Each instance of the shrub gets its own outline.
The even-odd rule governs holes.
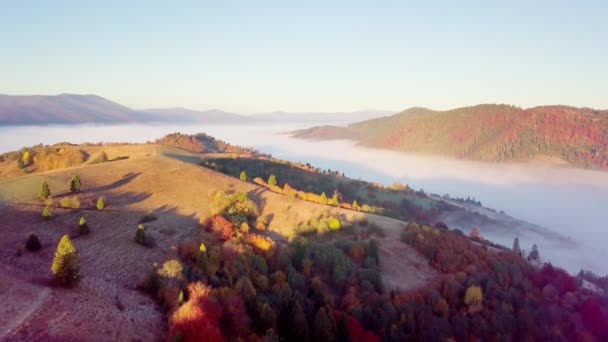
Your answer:
[[[105,151],[102,151],[89,160],[88,164],[94,164],[103,163],[109,161],[109,159]]]
[[[240,180],[244,182],[246,182],[248,178],[247,177],[247,173],[246,175],[245,171],[241,171],[240,176]]]
[[[41,200],[45,200],[49,198],[51,195],[50,189],[48,183],[45,181],[43,181],[40,188],[39,197]]]
[[[31,233],[28,238],[26,242],[25,246],[27,250],[33,252],[37,251],[41,249],[41,244],[39,239],[37,235],[33,233]]]
[[[43,208],[42,215],[45,220],[48,220],[52,218],[52,212],[49,206],[46,206]]]
[[[269,177],[267,184],[271,186],[276,186],[277,184],[276,176],[273,174],[272,173]]]
[[[327,219],[327,223],[330,230],[332,231],[336,231],[340,229],[341,228],[341,224],[340,220],[334,217],[331,217]]]
[[[246,234],[245,240],[255,251],[259,253],[267,256],[271,256],[274,252],[275,244],[273,240],[267,237],[261,235],[255,234]]]
[[[74,209],[79,209],[80,207],[80,201],[78,197],[77,196],[73,196],[71,197],[62,197],[59,202],[61,207],[63,208]]]
[[[105,207],[105,200],[103,196],[100,196],[97,201],[96,206],[97,210],[102,211]]]
[[[145,232],[145,228],[143,224],[139,224],[136,231],[135,238],[135,242],[143,246],[146,246],[146,239]]]
[[[81,217],[79,221],[78,227],[78,231],[79,235],[85,235],[89,233],[89,228],[87,223],[84,217]]]
[[[208,230],[218,237],[220,240],[224,241],[228,240],[232,237],[233,233],[233,227],[232,223],[223,217],[218,215],[211,218],[208,226]]]
[[[261,216],[257,218],[255,228],[259,231],[265,231],[268,223],[267,220],[268,219],[264,216]]]
[[[76,175],[71,178],[69,186],[69,191],[72,192],[80,192],[81,190],[82,184],[80,179],[79,176]]]
[[[58,245],[51,266],[51,270],[56,281],[65,286],[75,284],[80,279],[79,270],[80,269],[76,253],[77,252],[68,235],[64,235]]]

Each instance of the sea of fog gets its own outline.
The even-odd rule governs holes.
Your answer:
[[[405,183],[416,189],[423,189],[428,193],[447,194],[460,197],[472,196],[483,202],[484,206],[504,211],[511,216],[539,225],[562,236],[568,243],[561,243],[538,234],[524,234],[520,231],[498,233],[481,231],[491,240],[510,246],[515,236],[519,236],[522,247],[528,251],[534,242],[538,245],[542,257],[573,272],[582,268],[608,275],[608,249],[605,245],[608,241],[608,231],[605,216],[608,211],[608,173],[539,164],[492,164],[416,155],[362,148],[349,141],[327,141],[319,142],[294,139],[283,133],[291,130],[308,127],[304,124],[240,126],[236,125],[164,124],[98,125],[0,127],[0,153],[40,143],[49,144],[67,141],[74,143],[93,142],[147,142],[172,132],[192,133],[203,132],[234,144],[250,146],[279,158],[297,162],[308,162],[323,169],[339,170],[349,177],[388,184],[398,181]]]

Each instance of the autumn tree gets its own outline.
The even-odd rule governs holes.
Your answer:
[[[81,190],[82,184],[80,179],[79,176],[76,175],[71,178],[69,186],[69,191],[72,192],[80,192]]]
[[[481,233],[479,229],[477,228],[473,228],[470,233],[469,236],[472,240],[479,241],[481,241],[483,238]]]
[[[163,263],[162,268],[158,272],[159,275],[169,279],[170,282],[181,277],[183,271],[183,267],[181,263],[176,259],[172,259]]]
[[[48,183],[45,181],[43,181],[39,192],[39,197],[41,200],[45,200],[49,198],[51,196],[51,192]]]
[[[222,308],[211,295],[211,287],[199,282],[191,283],[188,287],[188,300],[182,305],[171,315],[169,325],[169,332],[174,340],[193,341],[223,341],[224,339],[220,327],[220,320],[222,316]]]
[[[482,289],[478,286],[469,286],[466,291],[464,302],[469,308],[469,312],[472,313],[480,312],[483,308],[482,304],[483,302],[483,296]]]
[[[223,217],[218,215],[211,218],[208,225],[208,230],[218,237],[220,240],[224,241],[228,240],[232,237],[234,229],[232,223]]]
[[[245,171],[243,171],[245,170],[241,171],[240,176],[240,180],[244,182],[246,182],[248,178],[247,179],[247,175]]]
[[[79,266],[76,249],[73,245],[68,235],[64,235],[61,239],[57,247],[51,266],[51,270],[55,279],[63,285],[71,285],[76,283],[79,279]]]
[[[277,184],[276,176],[273,174],[271,174],[268,179],[268,184],[271,186],[276,186]]]
[[[326,195],[324,191],[320,196],[320,200],[322,204],[327,204],[328,202],[327,196]]]
[[[27,150],[25,151],[24,151],[21,157],[24,167],[25,166],[29,165],[31,162],[31,155],[29,151]]]

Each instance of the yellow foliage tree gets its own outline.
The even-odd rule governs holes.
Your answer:
[[[478,286],[469,286],[466,291],[464,302],[469,308],[469,312],[472,313],[480,312],[483,308],[482,304],[483,300],[483,294],[482,289]]]
[[[68,235],[64,235],[58,245],[51,266],[51,270],[56,280],[57,280],[64,285],[69,285],[78,281],[79,277],[79,266],[76,254],[77,250],[73,245]]]

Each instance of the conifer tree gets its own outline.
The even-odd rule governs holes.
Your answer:
[[[42,215],[45,220],[48,220],[52,218],[52,212],[49,206],[48,205],[43,208]]]
[[[528,256],[528,261],[540,261],[540,257],[538,248],[536,244],[534,244],[531,251]]]
[[[240,176],[240,180],[244,182],[248,181],[247,180],[247,175],[245,171],[243,171],[245,170],[241,171]]]
[[[30,251],[37,251],[41,249],[41,244],[39,239],[37,235],[33,233],[31,233],[28,238],[25,245],[27,250]]]
[[[51,266],[51,270],[55,279],[63,285],[71,285],[76,283],[80,279],[79,270],[79,265],[76,253],[76,249],[73,245],[68,235],[64,235],[61,239],[57,247]]]
[[[74,193],[75,192],[80,192],[81,190],[82,184],[80,179],[79,176],[76,175],[71,178],[69,187],[69,191]]]
[[[368,257],[371,257],[375,262],[377,266],[379,262],[379,256],[378,247],[377,243],[375,239],[371,239],[369,243],[368,242],[367,251]]]
[[[323,192],[320,197],[321,197],[321,203],[323,204],[327,204],[328,200],[326,195],[325,192]]]
[[[517,255],[522,256],[522,252],[520,247],[518,238],[517,237],[514,239],[513,246],[513,250]]]
[[[87,223],[84,217],[81,217],[79,221],[78,228],[79,235],[84,235],[89,233],[89,228]]]
[[[336,325],[332,315],[326,307],[320,307],[315,316],[315,341],[330,342],[335,341],[336,335]]]
[[[103,196],[100,196],[97,201],[96,206],[97,210],[102,211],[104,209],[105,205],[105,201]]]
[[[359,209],[360,211],[360,208],[356,200],[354,200],[352,206],[353,209],[358,211]]]
[[[45,200],[49,198],[51,195],[50,189],[48,183],[45,181],[43,181],[40,188],[39,197],[41,200]]]
[[[146,244],[145,232],[145,228],[143,224],[139,224],[136,231],[135,238],[135,242],[141,245],[145,246]]]
[[[291,328],[291,333],[293,341],[309,341],[309,333],[308,322],[306,316],[300,303],[300,301],[296,301],[293,308],[293,312]]]
[[[277,184],[276,176],[273,174],[271,174],[268,180],[268,184],[272,186],[276,186]]]

